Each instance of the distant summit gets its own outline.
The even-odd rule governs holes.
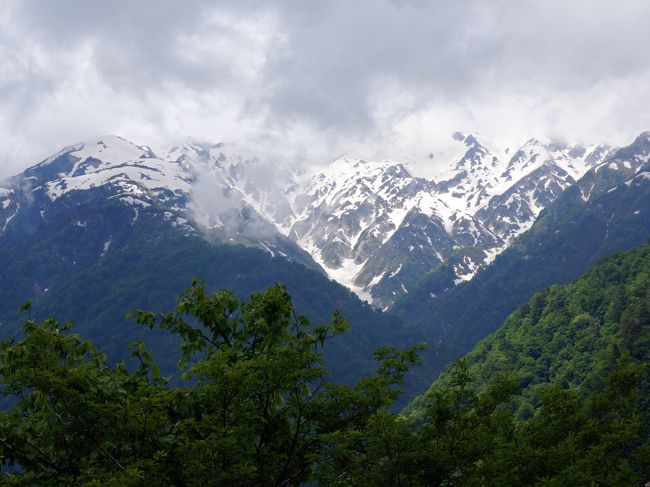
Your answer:
[[[431,271],[447,265],[447,288],[471,279],[480,267],[489,262],[532,224],[542,210],[590,169],[610,158],[615,151],[611,146],[572,146],[533,137],[517,148],[503,148],[493,139],[477,134],[454,132],[450,138],[458,144],[458,155],[441,163],[433,179],[414,176],[404,162],[367,160],[344,154],[316,174],[303,173],[286,162],[238,154],[229,145],[191,139],[158,153],[114,135],[105,135],[67,147],[21,174],[0,183],[0,231],[6,232],[28,220],[32,226],[51,213],[51,205],[95,198],[115,199],[131,209],[130,224],[144,211],[155,215],[170,226],[220,242],[256,246],[277,257],[292,259],[326,273],[378,307],[387,308]],[[634,143],[640,147],[650,146],[647,132]]]

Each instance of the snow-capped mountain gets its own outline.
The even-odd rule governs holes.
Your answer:
[[[350,157],[341,157],[312,179],[305,189],[295,197],[296,217],[289,234],[338,280],[360,293],[371,292],[375,304],[388,305],[394,297],[402,294],[425,273],[443,262],[458,248],[469,245],[492,247],[499,239],[464,211],[450,208],[438,197],[435,183],[412,175],[403,164],[390,161],[372,162]]]
[[[563,145],[552,141],[541,142],[537,139],[530,139],[512,156],[500,177],[500,185],[495,188],[494,194],[487,203],[476,212],[476,217],[507,243],[531,226],[541,211],[559,196],[561,192],[581,178],[589,168],[599,163],[611,154],[612,146],[602,145],[588,147]]]
[[[0,233],[11,231],[12,226],[38,225],[58,205],[70,206],[94,199],[119,202],[130,210],[129,224],[133,225],[144,211],[182,232],[202,235],[214,241],[257,246],[273,255],[282,256],[321,270],[377,306],[386,308],[411,289],[419,280],[445,263],[445,280],[451,286],[472,278],[479,268],[508,246],[512,239],[530,227],[541,211],[565,189],[614,153],[608,145],[585,147],[531,139],[514,150],[481,135],[457,133],[452,135],[460,154],[438,169],[433,179],[418,177],[405,163],[393,161],[368,161],[344,155],[314,175],[284,162],[245,154],[221,143],[188,142],[156,153],[146,146],[139,146],[117,136],[108,136],[65,148],[18,176],[0,182]]]
[[[302,184],[301,177],[305,172],[302,168],[271,159],[261,159],[254,155],[245,156],[222,143],[215,144],[190,140],[183,145],[171,147],[165,154],[165,159],[185,162],[198,169],[198,179],[208,180],[205,185],[209,183],[222,185],[235,192],[238,198],[253,209],[268,222],[271,222],[282,229],[282,233],[288,233],[288,227],[294,215],[290,201],[292,196]]]
[[[146,146],[138,146],[117,136],[106,136],[99,139],[67,147],[21,174],[0,183],[0,224],[3,233],[15,220],[21,220],[21,224],[38,225],[38,219],[46,219],[50,211],[58,205],[74,205],[92,198],[119,201],[131,209],[130,225],[134,225],[143,211],[153,214],[184,232],[200,234],[217,241],[259,246],[273,255],[277,254],[315,268],[319,268],[308,255],[293,242],[278,231],[273,223],[259,214],[248,201],[247,196],[238,189],[228,172],[233,167],[228,164],[219,144],[200,144],[193,142],[173,148],[160,157]]]
[[[445,281],[439,272],[430,273],[407,295],[402,297],[392,310],[398,315],[431,332],[428,338],[430,343],[444,341],[446,349],[460,356],[478,340],[495,330],[514,309],[535,293],[553,284],[570,282],[604,256],[639,245],[649,239],[650,231],[650,131],[638,136],[631,145],[611,151],[609,156],[589,169],[576,183],[568,188],[543,210],[529,231],[525,233],[487,268],[468,283],[441,294],[441,285]]]
[[[451,282],[456,283],[471,279],[481,265],[490,261],[518,235],[530,227],[541,211],[566,188],[574,183],[591,167],[602,161],[613,150],[608,146],[581,147],[531,139],[513,152],[484,137],[456,132],[452,137],[462,148],[461,155],[441,168],[433,181],[414,176],[404,164],[392,161],[373,162],[351,157],[342,157],[333,162],[326,170],[314,176],[311,181],[294,199],[295,218],[289,234],[321,264],[331,276],[382,307],[388,307],[426,274],[445,262],[453,262]]]
[[[579,182],[578,186],[580,190],[582,199],[587,202],[604,192],[610,193],[615,191],[622,184],[628,186],[642,182],[646,179],[650,179],[650,130],[640,134],[631,145],[613,151],[612,155],[589,170]]]
[[[441,198],[451,207],[463,207],[480,221],[491,231],[507,243],[531,226],[543,208],[551,202],[567,187],[573,184],[590,168],[604,160],[612,152],[612,147],[605,145],[586,147],[563,144],[550,140],[541,141],[535,138],[530,139],[510,155],[509,147],[502,150],[493,148],[494,144],[477,136],[454,133],[454,139],[463,142],[467,147],[467,152],[440,175],[442,179],[438,184]]]

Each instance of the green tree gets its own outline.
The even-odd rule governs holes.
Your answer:
[[[172,387],[161,375],[142,342],[131,346],[136,367],[123,363],[109,365],[104,354],[56,321],[26,322],[22,340],[3,342],[0,348],[0,386],[4,395],[16,398],[16,405],[0,415],[0,447],[3,481],[10,485],[250,485],[279,486],[298,485],[311,479],[313,468],[323,456],[324,439],[336,430],[364,421],[393,404],[406,368],[417,360],[416,351],[381,350],[376,354],[380,362],[378,375],[366,378],[355,388],[329,384],[320,351],[324,343],[350,326],[336,311],[330,324],[312,327],[303,316],[296,316],[285,287],[278,285],[241,303],[230,291],[207,294],[203,282],[196,282],[180,296],[177,308],[166,315],[137,310],[136,317],[140,324],[168,330],[180,338],[180,385]]]
[[[89,342],[70,332],[70,325],[60,325],[52,319],[39,323],[29,321],[24,325],[25,336],[21,341],[1,343],[0,352],[0,384],[3,394],[19,401],[14,407],[0,415],[0,452],[5,483],[9,485],[68,485],[110,480],[125,485],[156,468],[156,452],[160,450],[168,426],[165,405],[170,402],[162,380],[157,377],[149,355],[139,343],[132,352],[142,362],[136,370],[130,372],[122,362],[113,368],[106,363],[106,357]]]
[[[196,282],[179,297],[177,308],[163,315],[140,310],[134,314],[141,325],[170,331],[180,342],[179,379],[173,381],[163,378],[142,341],[131,346],[133,363],[110,365],[104,354],[57,321],[26,322],[22,339],[0,343],[0,391],[14,403],[0,415],[0,454],[2,482],[7,485],[171,485],[288,486],[317,481],[322,486],[367,486],[636,485],[650,478],[650,449],[647,398],[649,376],[643,339],[647,326],[647,307],[629,305],[621,311],[622,339],[636,355],[624,348],[618,360],[585,388],[549,382],[529,386],[527,378],[493,367],[489,382],[469,357],[454,363],[448,373],[414,407],[399,415],[391,412],[407,371],[417,362],[420,346],[400,351],[390,347],[377,350],[378,371],[352,386],[330,383],[320,354],[323,345],[350,326],[336,311],[328,325],[313,326],[295,312],[286,288],[277,285],[243,303],[228,291],[206,294],[203,282]],[[573,339],[600,327],[600,321],[584,311],[572,317],[545,307],[534,328],[544,331],[547,319],[563,322],[554,333],[542,333],[553,341]],[[561,294],[547,294],[560,309],[571,309]],[[516,357],[516,347],[503,346],[496,350],[510,360]],[[531,306],[517,317],[525,321],[537,306]],[[525,399],[526,415],[518,414]]]

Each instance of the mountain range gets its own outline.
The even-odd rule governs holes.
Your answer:
[[[516,307],[532,297],[534,293],[554,284],[567,284],[585,272],[600,258],[620,250],[626,250],[645,242],[650,236],[650,179],[650,131],[638,136],[631,145],[615,150],[607,159],[588,170],[575,184],[570,186],[542,211],[530,229],[523,233],[472,280],[447,291],[434,300],[432,295],[449,286],[444,265],[428,274],[409,295],[403,297],[393,308],[393,312],[426,329],[429,341],[441,345],[448,358],[460,356],[470,350],[477,341],[493,332]]]
[[[3,250],[1,280],[6,291],[0,304],[0,321],[10,328],[22,299],[32,296],[42,313],[64,314],[82,321],[99,314],[95,332],[115,324],[130,306],[170,307],[174,294],[193,277],[208,277],[213,287],[231,287],[244,296],[277,280],[294,283],[289,289],[311,319],[322,320],[337,306],[359,325],[334,354],[347,353],[346,361],[334,361],[335,367],[357,376],[372,363],[372,349],[382,344],[406,344],[423,339],[435,345],[425,360],[422,378],[438,372],[449,359],[467,352],[475,342],[494,330],[513,309],[545,286],[574,279],[600,256],[637,245],[649,236],[647,181],[650,133],[643,133],[629,146],[617,149],[605,144],[585,147],[532,138],[513,149],[476,134],[453,133],[458,152],[430,178],[418,177],[406,162],[370,161],[344,155],[320,170],[310,172],[285,163],[239,154],[226,145],[193,141],[157,152],[113,135],[69,146],[20,174],[0,182],[0,245]],[[374,306],[392,313],[377,313],[335,283],[343,285]],[[142,273],[141,278],[126,275],[132,267]],[[117,277],[123,292],[107,283]],[[130,330],[120,344],[138,335]],[[137,265],[146,259],[154,270]],[[238,269],[223,259],[240,263]]]
[[[231,153],[225,145],[191,141],[158,153],[113,135],[67,147],[18,176],[0,183],[0,226],[5,233],[18,213],[22,216],[13,223],[20,225],[46,218],[49,204],[100,187],[131,209],[133,221],[144,211],[156,212],[160,217],[188,233],[200,235],[214,241],[251,245],[324,272],[376,306],[386,310],[428,273],[444,263],[454,262],[450,283],[454,285],[471,279],[479,268],[505,249],[515,237],[530,227],[541,210],[592,167],[606,159],[614,150],[608,145],[584,147],[531,139],[515,150],[495,148],[489,139],[474,135],[454,133],[461,155],[438,170],[439,175],[432,179],[415,176],[405,163],[390,161],[367,161],[350,156],[339,157],[322,171],[312,175],[287,164],[277,164]]]
[[[454,133],[453,138],[460,146],[460,156],[437,170],[439,175],[433,179],[414,177],[404,164],[391,161],[373,162],[343,156],[314,177],[294,198],[295,217],[289,235],[335,278],[383,309],[389,308],[397,299],[411,291],[419,280],[441,264],[453,260],[451,286],[471,279],[481,265],[488,263],[518,235],[530,227],[542,209],[556,198],[564,189],[573,184],[590,168],[604,160],[613,150],[607,145],[584,147],[531,139],[515,151],[495,149],[489,140],[473,135]]]
[[[350,320],[351,329],[329,342],[323,355],[335,383],[353,384],[376,367],[375,358],[389,357],[381,372],[400,375],[404,364],[392,358],[392,351],[426,341],[420,364],[408,377],[401,406],[427,388],[453,359],[466,355],[394,420],[382,406],[378,441],[359,441],[364,431],[353,431],[353,445],[393,445],[396,431],[409,460],[423,453],[422,465],[431,465],[429,430],[455,441],[459,430],[470,448],[459,456],[455,447],[441,464],[452,465],[455,457],[501,485],[551,477],[570,468],[580,478],[597,467],[611,481],[611,467],[602,465],[603,448],[611,448],[608,458],[626,467],[613,483],[634,477],[630,472],[647,451],[647,375],[639,390],[628,380],[648,357],[648,265],[650,224],[650,135],[647,131],[626,147],[593,146],[588,149],[530,139],[512,154],[475,135],[453,134],[462,152],[432,178],[417,177],[407,164],[389,161],[366,161],[346,155],[313,175],[285,165],[232,153],[226,145],[190,142],[161,152],[112,136],[70,146],[0,185],[0,336],[19,335],[19,305],[31,296],[28,318],[74,318],[72,331],[97,343],[109,361],[134,359],[128,345],[141,339],[174,387],[179,341],[164,330],[145,328],[124,320],[124,313],[137,309],[165,312],[174,307],[175,295],[195,278],[206,279],[208,292],[227,287],[242,299],[273,284],[286,286],[296,310],[315,324],[330,321],[332,311]],[[331,400],[350,403],[356,415],[367,397],[353,394],[360,386],[373,401],[376,382],[367,377],[355,387],[326,385]],[[597,261],[613,252],[638,246],[636,250]],[[556,285],[570,282],[592,267],[590,272],[570,286]],[[423,442],[412,435],[422,423]],[[380,452],[376,464],[384,468],[386,455]],[[8,351],[21,339],[5,342]],[[71,341],[85,347],[75,334]]]

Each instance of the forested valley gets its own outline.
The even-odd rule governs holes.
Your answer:
[[[113,363],[92,343],[74,332],[74,326],[53,320],[31,321],[31,302],[22,307],[27,316],[21,336],[3,342],[0,351],[0,383],[6,406],[0,417],[0,449],[4,485],[301,485],[316,481],[318,485],[641,485],[650,478],[650,243],[602,260],[573,284],[548,288],[512,313],[496,333],[481,341],[470,354],[450,365],[426,393],[401,410],[394,407],[410,369],[416,368],[423,344],[400,350],[388,347],[375,350],[376,370],[352,385],[333,382],[321,356],[329,341],[353,326],[336,310],[327,324],[312,323],[296,313],[287,290],[280,283],[241,302],[231,291],[208,292],[200,280],[180,294],[176,308],[163,314],[138,309],[132,317],[141,327],[175,335],[180,346],[177,379],[163,376],[144,340],[129,346],[130,360]]]

